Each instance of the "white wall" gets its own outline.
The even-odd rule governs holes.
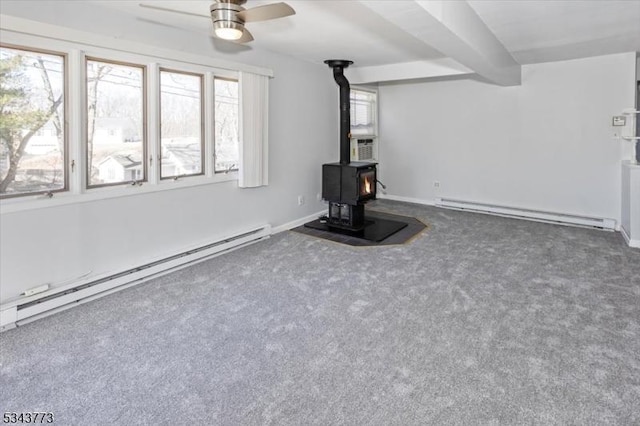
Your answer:
[[[380,86],[380,178],[386,184],[390,195],[433,202],[436,198],[443,197],[565,213],[620,219],[620,161],[633,155],[631,144],[612,139],[611,117],[634,105],[635,52],[568,61],[522,66],[522,86],[504,88],[470,80],[395,84]],[[440,189],[434,188],[434,181],[440,181]]]
[[[315,200],[321,186],[321,164],[338,158],[338,89],[328,68],[295,60],[289,57],[245,48],[225,54],[214,45],[209,37],[134,20],[83,2],[3,2],[2,13],[80,29],[87,29],[128,39],[168,48],[196,53],[273,69],[275,78],[270,81],[269,164],[269,186],[255,189],[239,189],[235,181],[55,207],[2,214],[0,225],[0,303],[13,298],[26,289],[46,283],[59,284],[86,274],[97,275],[118,271],[202,243],[254,226],[268,223],[277,226],[322,210],[326,205]],[[306,205],[298,207],[297,195],[305,195]]]

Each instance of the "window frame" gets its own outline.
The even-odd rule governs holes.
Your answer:
[[[206,163],[205,158],[206,154],[205,115],[205,110],[206,106],[205,99],[205,83],[206,75],[202,73],[181,70],[160,66],[158,69],[158,97],[157,101],[158,107],[158,141],[157,146],[158,152],[157,156],[158,160],[158,177],[160,181],[165,180],[176,180],[189,177],[206,176]],[[195,76],[199,78],[200,82],[199,86],[200,90],[200,147],[201,151],[200,160],[200,165],[201,169],[199,173],[167,176],[165,178],[162,174],[162,83],[162,72]]]
[[[84,78],[83,87],[84,93],[82,107],[82,117],[84,129],[84,134],[80,144],[82,145],[81,150],[84,154],[83,157],[84,167],[84,189],[88,190],[126,185],[130,185],[133,183],[145,183],[149,181],[148,158],[148,114],[149,114],[147,102],[148,98],[147,93],[147,65],[124,61],[101,58],[101,57],[85,54],[83,59],[84,67]],[[90,182],[91,171],[89,169],[89,161],[88,142],[89,138],[88,117],[88,112],[89,94],[87,88],[89,83],[88,79],[87,70],[89,61],[99,62],[109,64],[139,68],[142,70],[142,80],[141,84],[142,94],[142,157],[143,179],[137,180],[91,185]]]
[[[240,86],[240,79],[238,78],[236,79],[228,77],[214,75],[213,80],[213,119],[213,137],[212,135],[213,145],[212,147],[213,151],[213,174],[219,176],[228,174],[232,172],[239,172],[239,164],[236,164],[236,167],[228,169],[222,170],[217,170],[216,165],[217,157],[215,132],[216,134],[215,117],[215,98],[216,100],[215,81],[217,80],[221,80],[234,82],[238,84],[238,133],[240,136],[241,118]],[[238,146],[241,142],[239,135]]]
[[[373,126],[372,124],[373,132],[371,133],[353,133],[352,136],[354,138],[361,138],[372,137],[377,138],[378,134],[378,89],[362,86],[355,85],[350,88],[351,92],[363,92],[371,94],[375,97],[375,101],[372,109],[371,110],[373,118]],[[350,94],[350,104],[351,102],[351,93]],[[352,132],[353,128],[349,130]]]
[[[62,122],[63,130],[63,139],[62,143],[63,149],[63,165],[62,169],[64,177],[62,188],[29,192],[6,194],[0,194],[0,200],[15,199],[32,196],[39,196],[43,195],[52,196],[57,193],[65,193],[70,191],[70,175],[72,167],[70,164],[69,123],[70,78],[69,77],[69,53],[57,51],[56,50],[17,45],[12,43],[5,43],[0,40],[0,48],[12,49],[14,50],[58,56],[62,58],[63,78],[62,76],[63,88],[62,92],[63,100],[63,104],[62,108],[63,114]]]
[[[238,80],[242,87],[241,74],[245,72],[273,78],[273,69],[209,55],[123,39],[59,26],[41,26],[38,22],[6,16],[0,29],[0,39],[3,45],[12,48],[64,55],[66,76],[65,80],[66,178],[66,190],[49,195],[26,193],[0,199],[0,215],[9,214],[46,208],[96,202],[175,190],[179,191],[202,186],[212,187],[221,183],[227,184],[239,180],[239,171],[214,174],[213,139],[214,117],[208,112],[213,110],[213,91],[214,77]],[[87,188],[85,157],[86,120],[85,115],[85,77],[86,69],[85,56],[108,62],[123,62],[146,66],[147,76],[146,89],[147,112],[145,117],[147,121],[146,134],[147,141],[146,182],[134,185],[127,182],[120,185]],[[205,175],[176,180],[159,180],[156,164],[157,117],[158,109],[156,90],[159,64],[166,67],[189,70],[205,74]],[[242,122],[242,99],[240,99],[240,126]]]

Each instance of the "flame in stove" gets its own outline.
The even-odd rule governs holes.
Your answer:
[[[370,178],[369,176],[365,176],[364,181],[364,190],[365,194],[370,194],[371,192],[371,183]]]

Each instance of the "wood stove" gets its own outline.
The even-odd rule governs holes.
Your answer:
[[[306,227],[337,233],[355,236],[373,241],[380,241],[408,225],[406,223],[378,218],[374,220],[365,219],[365,210],[364,205],[367,201],[376,199],[377,172],[377,164],[372,162],[350,162],[350,85],[343,72],[345,68],[354,62],[346,60],[326,60],[326,64],[333,69],[334,78],[340,89],[340,162],[322,164],[322,196],[329,204],[327,217],[305,224]]]
[[[368,201],[376,199],[376,163],[366,162],[350,162],[350,85],[344,74],[343,70],[354,62],[343,60],[329,60],[325,61],[333,70],[334,78],[340,88],[340,162],[323,164],[322,193],[323,199],[329,202],[329,209],[327,220],[329,226],[355,231],[362,230],[365,226],[364,204]]]

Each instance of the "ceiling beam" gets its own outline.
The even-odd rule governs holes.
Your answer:
[[[357,67],[350,67],[345,70],[345,74],[352,84],[365,84],[408,80],[459,76],[474,73],[472,71],[449,58],[441,58],[439,59],[373,66]]]
[[[466,1],[426,0],[360,0],[362,4],[422,42],[438,50],[446,56],[463,65],[484,78],[498,85],[509,86],[521,84],[521,67]]]

